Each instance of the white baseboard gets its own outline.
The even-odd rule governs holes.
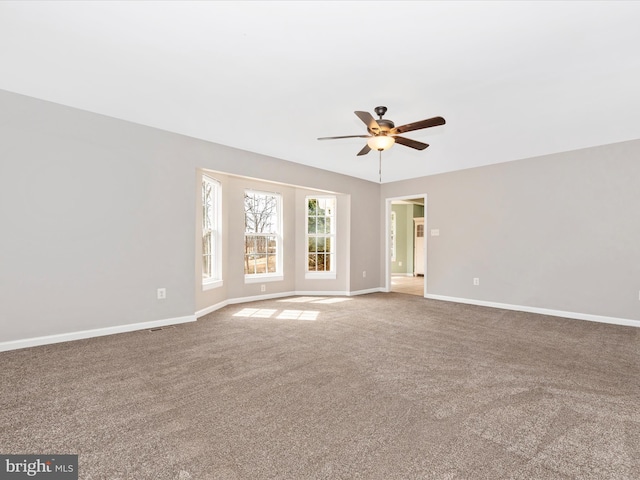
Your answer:
[[[444,301],[476,305],[502,309],[526,312],[560,317],[611,324],[626,326],[640,327],[640,320],[629,319],[588,314],[535,307],[507,304],[471,299],[445,296],[439,295],[427,294],[425,298]]]
[[[380,287],[375,287],[377,288],[365,289],[366,290],[352,291],[347,293],[347,296],[354,296],[367,294],[374,293],[384,292],[385,290],[384,288]]]
[[[222,308],[228,305],[229,305],[228,299],[224,301],[220,302],[211,306],[205,308],[195,312],[195,317],[198,319],[206,315]]]
[[[196,315],[191,315],[187,316],[179,317],[109,327],[44,336],[4,342],[0,342],[0,352],[51,344],[122,333],[166,326],[196,321]]]
[[[293,295],[300,296],[349,296],[349,292],[345,291],[296,291]]]

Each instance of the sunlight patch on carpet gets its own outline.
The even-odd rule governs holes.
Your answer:
[[[245,308],[232,315],[235,317],[254,318],[274,318],[282,320],[293,320],[316,321],[320,313],[319,311],[305,310],[282,310],[279,314],[277,309]]]
[[[320,313],[319,311],[301,310],[285,310],[275,318],[281,319],[292,320],[296,320],[315,321]]]

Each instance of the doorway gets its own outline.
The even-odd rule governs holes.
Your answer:
[[[426,264],[425,219],[426,195],[422,196],[412,196],[387,199],[386,205],[387,241],[388,246],[386,256],[387,274],[386,291],[425,296],[426,292]]]

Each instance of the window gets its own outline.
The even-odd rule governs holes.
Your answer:
[[[322,196],[324,197],[306,197],[307,211],[306,220],[307,230],[307,271],[306,278],[336,278],[335,259],[336,201],[335,197]]]
[[[202,181],[202,276],[203,290],[206,290],[222,286],[221,269],[221,244],[220,233],[221,203],[221,184],[216,180],[203,174]]]
[[[245,282],[249,283],[268,280],[283,280],[282,269],[281,206],[281,196],[276,193],[268,193],[246,190],[244,199],[245,219],[245,247],[244,262]]]

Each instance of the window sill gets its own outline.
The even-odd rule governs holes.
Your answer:
[[[245,275],[245,284],[256,283],[269,282],[282,281],[284,280],[284,276],[280,274],[256,274],[254,275]]]
[[[318,279],[335,280],[336,278],[336,273],[334,272],[306,272],[305,275],[305,279]]]
[[[203,282],[202,287],[202,291],[206,291],[221,287],[223,286],[223,280],[215,280],[211,281]]]

